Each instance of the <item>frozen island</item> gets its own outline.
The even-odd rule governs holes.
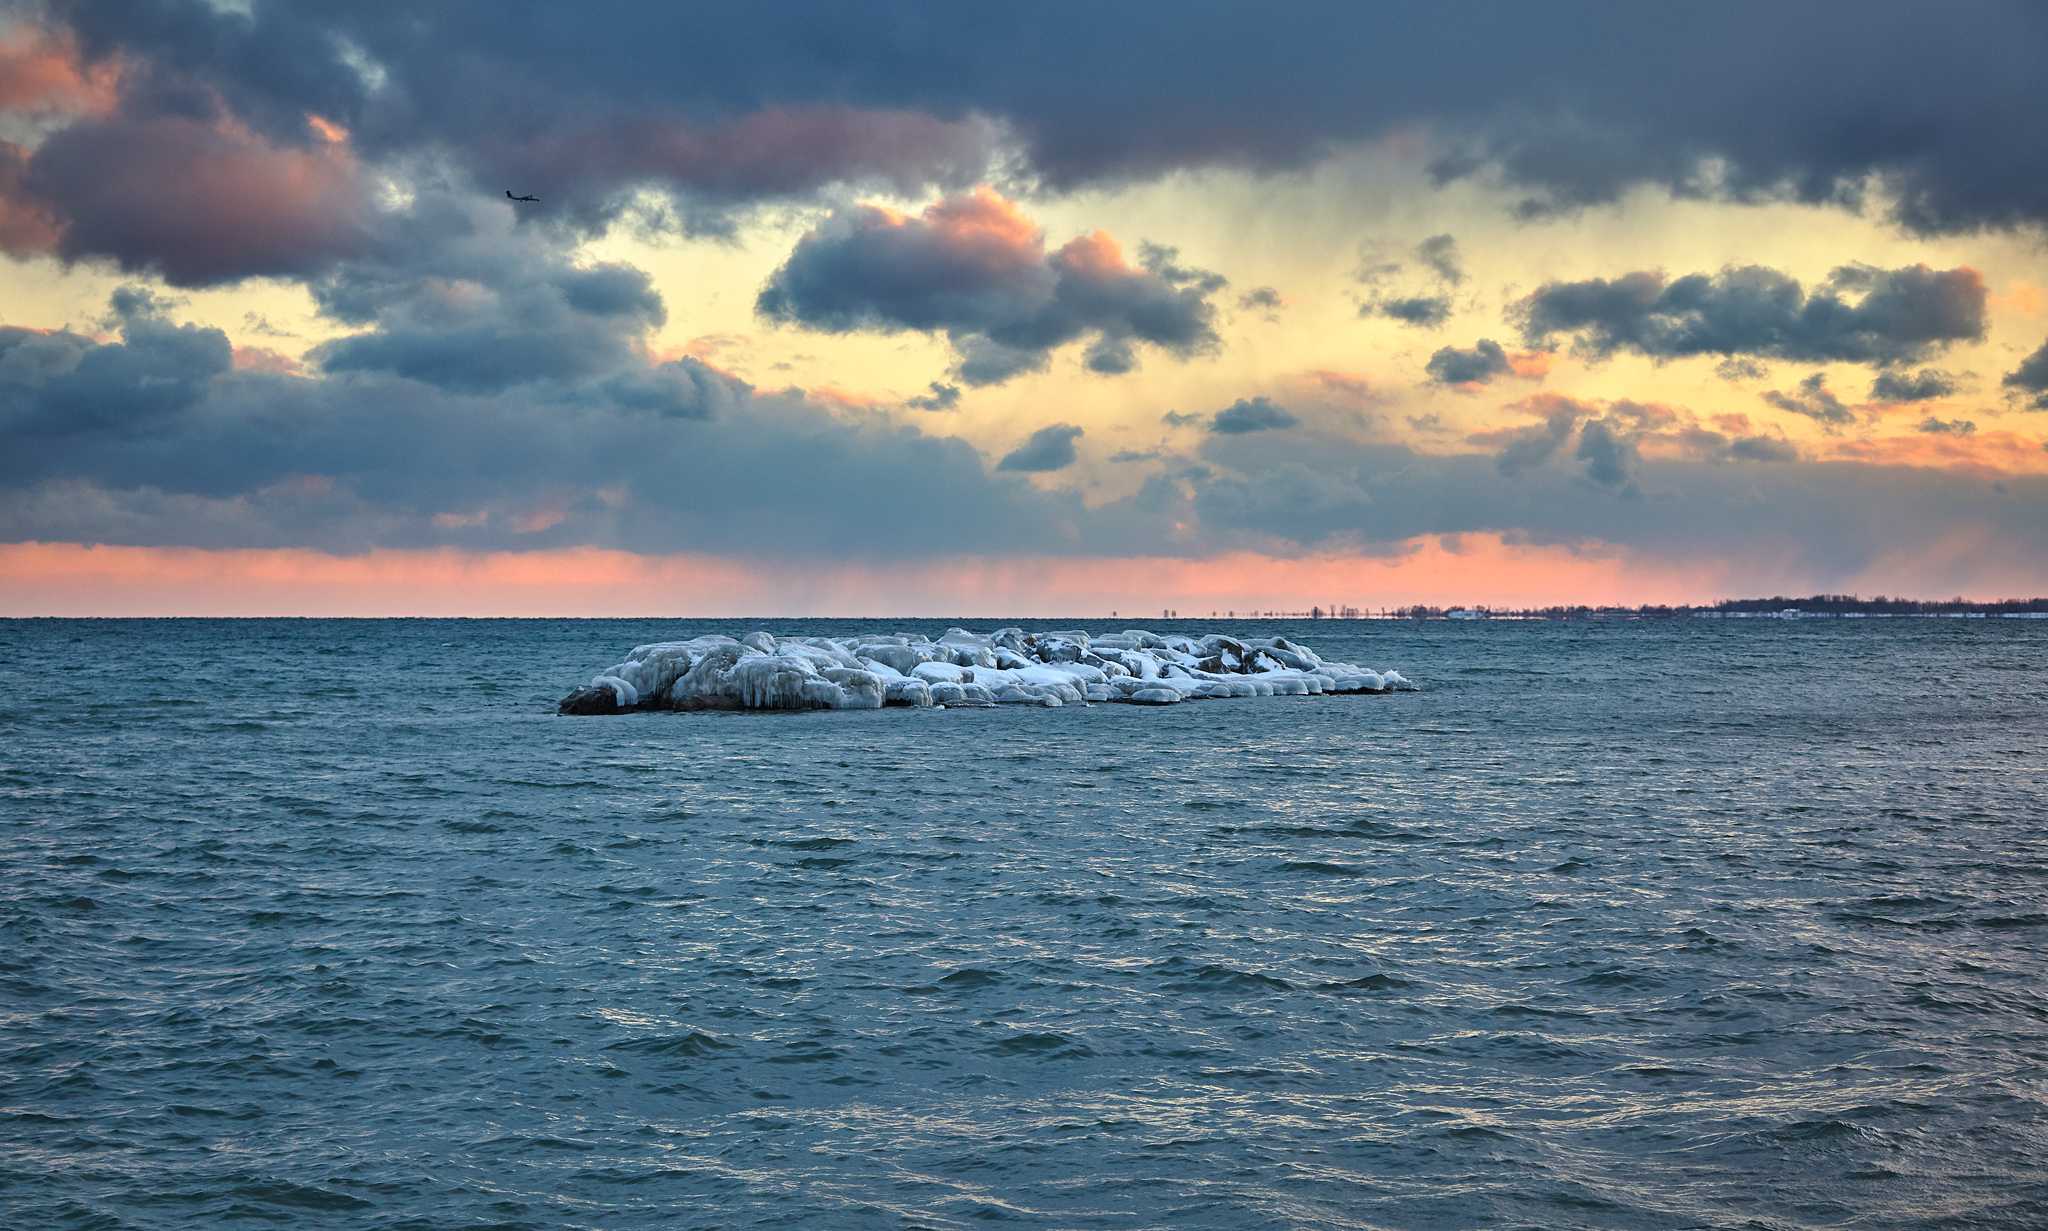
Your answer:
[[[1197,639],[1135,630],[1097,636],[1076,630],[1030,633],[1012,627],[981,635],[955,627],[936,640],[904,635],[780,638],[760,630],[737,640],[720,634],[640,646],[559,703],[561,714],[613,714],[642,710],[773,709],[873,709],[891,705],[959,707],[1010,704],[1046,706],[1098,702],[1168,705],[1188,700],[1281,695],[1382,694],[1416,687],[1399,674],[1323,660],[1305,645],[1282,638],[1242,639],[1216,634]]]

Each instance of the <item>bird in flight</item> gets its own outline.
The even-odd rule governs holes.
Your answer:
[[[532,195],[516,196],[510,192],[509,189],[504,192],[508,199],[517,202],[538,202],[538,198]]]

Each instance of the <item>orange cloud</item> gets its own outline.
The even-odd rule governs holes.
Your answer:
[[[2016,311],[2029,317],[2041,315],[2044,307],[2044,293],[2042,288],[2017,280],[2013,280],[2008,283],[2010,293],[2005,296],[1990,296],[1986,302],[1994,308]]]
[[[1835,442],[1820,455],[1826,460],[1842,460],[1884,465],[1902,465],[1942,469],[1994,480],[2008,475],[2048,474],[2048,452],[2040,438],[2005,430],[1964,433],[1935,432]]]
[[[1299,382],[1312,393],[1331,398],[1347,405],[1359,405],[1375,400],[1374,392],[1367,378],[1362,374],[1320,367],[1311,370],[1299,378]]]
[[[970,192],[933,203],[921,215],[926,225],[945,234],[957,247],[974,252],[993,265],[1034,263],[1042,251],[1042,234],[1036,223],[1018,205],[983,184]],[[1119,244],[1099,230],[1092,235],[1072,241],[1066,248],[1083,250],[1076,259],[1106,260],[1121,268],[1123,264]],[[896,225],[905,225],[910,220],[903,215],[893,214]]]
[[[316,114],[308,113],[307,118],[308,124],[324,139],[332,144],[346,143],[350,135],[347,129]]]
[[[1104,278],[1128,275],[1133,271],[1124,258],[1121,246],[1115,239],[1102,230],[1097,230],[1088,235],[1076,238],[1061,247],[1057,255],[1066,268],[1081,274]]]
[[[238,369],[264,371],[293,375],[303,375],[303,371],[299,360],[268,347],[252,346],[237,346],[232,349],[232,366]]]
[[[843,410],[862,411],[871,410],[885,404],[893,404],[899,399],[888,399],[844,389],[836,385],[829,384],[810,388],[804,391],[813,399]]]

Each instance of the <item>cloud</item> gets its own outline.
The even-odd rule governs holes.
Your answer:
[[[1444,347],[1433,353],[1426,366],[1430,379],[1437,383],[1454,386],[1470,386],[1490,383],[1496,376],[1510,372],[1512,367],[1504,349],[1499,343],[1482,338],[1473,348]]]
[[[1531,427],[1556,439],[1542,464],[1502,466],[1505,448],[1443,456],[1301,428],[1199,436],[1200,465],[1174,465],[1134,494],[1090,509],[1071,491],[1040,491],[1019,472],[992,470],[968,443],[869,415],[851,423],[795,392],[761,392],[690,359],[655,365],[636,353],[600,376],[529,381],[483,396],[375,370],[301,376],[232,366],[225,336],[168,319],[156,300],[126,295],[114,306],[116,337],[0,328],[0,539],[225,548],[545,550],[581,548],[892,561],[952,553],[1197,557],[1240,548],[1288,555],[1486,529],[1541,543],[1608,542],[1673,560],[1726,556],[1729,542],[1820,576],[1852,575],[1878,553],[1937,546],[1956,525],[1979,526],[2015,551],[2048,553],[2048,481],[2021,473],[1990,479],[1900,465],[1800,462],[1781,441],[1684,438],[1685,416],[1667,407],[1530,398]],[[1073,425],[1055,424],[1032,443],[1074,446]],[[1624,500],[1631,484],[1657,499]]]
[[[712,419],[735,414],[743,408],[752,393],[752,387],[697,360],[687,356],[677,360],[664,362],[645,370],[629,365],[627,370],[598,382],[597,387],[614,407],[627,412],[645,412],[671,419]]]
[[[145,292],[125,288],[112,298],[113,321],[123,340],[108,345],[65,331],[45,332],[0,325],[0,435],[23,442],[94,432],[130,441],[148,437],[165,421],[194,406],[204,395],[209,381],[232,367],[232,349],[224,333],[216,329],[170,323],[160,313],[161,304]]]
[[[540,198],[544,212],[563,211],[588,226],[601,225],[620,213],[631,189],[661,191],[683,212],[687,230],[722,230],[724,208],[761,200],[802,199],[832,184],[853,184],[915,196],[932,187],[964,188],[986,175],[1004,140],[1003,127],[981,115],[950,119],[906,109],[873,109],[823,105],[798,108],[771,107],[723,122],[698,125],[676,115],[622,114],[570,117],[538,132],[487,126],[454,152],[480,182],[514,184]]]
[[[1417,259],[1436,273],[1439,279],[1449,286],[1457,286],[1465,280],[1465,274],[1460,263],[1457,246],[1453,236],[1449,234],[1440,234],[1424,240],[1416,247],[1415,254]]]
[[[1432,275],[1436,285],[1435,293],[1413,289],[1407,294],[1376,293],[1360,306],[1360,316],[1381,316],[1424,328],[1436,329],[1447,321],[1453,309],[1453,301],[1449,292],[1465,280],[1454,236],[1442,234],[1423,240],[1412,252],[1413,259]],[[1391,281],[1401,281],[1398,276],[1404,267],[1401,261],[1369,260],[1357,277],[1368,286],[1381,287]]]
[[[1084,361],[1091,370],[1114,375],[1135,366],[1134,346],[1147,343],[1183,359],[1218,346],[1209,296],[1223,285],[1214,275],[1176,268],[1172,249],[1148,247],[1143,266],[1128,265],[1117,242],[1100,230],[1047,252],[1042,231],[1013,202],[982,188],[936,202],[918,215],[901,215],[868,204],[840,210],[803,237],[757,298],[758,311],[776,320],[832,332],[909,330],[946,333],[959,356],[957,375],[969,385],[991,385],[1044,366],[1052,351],[1075,340],[1092,339]]]
[[[1483,442],[1499,441],[1502,445],[1495,458],[1497,472],[1506,477],[1516,477],[1546,461],[1570,436],[1583,407],[1579,404],[1566,401],[1550,414],[1542,425],[1517,429],[1483,438]]]
[[[666,308],[644,271],[611,262],[578,266],[567,255],[568,238],[521,226],[496,206],[448,196],[428,196],[415,203],[409,232],[367,257],[346,263],[308,288],[329,318],[370,328],[317,345],[307,356],[328,373],[385,372],[455,392],[486,394],[533,382],[582,382],[639,365],[637,355],[650,331],[666,321]]]
[[[1619,421],[1605,418],[1587,420],[1580,428],[1580,440],[1575,457],[1588,463],[1585,475],[1589,481],[1626,499],[1642,499],[1635,473],[1640,463],[1636,434]]]
[[[948,411],[958,408],[962,392],[957,386],[933,380],[928,386],[931,393],[910,398],[904,404],[910,408],[931,411]]]
[[[1430,328],[1438,327],[1447,321],[1451,311],[1451,300],[1446,296],[1415,296],[1374,300],[1367,306],[1370,312],[1414,325]]]
[[[1246,479],[1216,478],[1200,483],[1194,505],[1200,520],[1219,529],[1251,531],[1283,539],[1312,542],[1356,528],[1372,517],[1373,496],[1352,476],[1336,474],[1296,461],[1283,461],[1259,469]]]
[[[1517,479],[1540,468],[1578,433],[1573,459],[1585,462],[1582,481],[1626,499],[1641,499],[1642,442],[1651,438],[1684,457],[1715,462],[1795,460],[1798,454],[1786,442],[1774,437],[1747,435],[1734,438],[1698,427],[1692,415],[1680,409],[1622,399],[1603,403],[1588,402],[1555,394],[1541,394],[1511,406],[1542,417],[1542,423],[1525,427],[1494,429],[1468,435],[1467,443],[1492,448],[1495,470],[1504,478]],[[1746,418],[1734,415],[1731,422],[1746,427]]]
[[[1001,123],[968,108],[943,116],[915,106],[854,106],[835,99],[704,108],[702,95],[656,98],[612,78],[568,87],[563,40],[487,49],[472,37],[489,13],[448,11],[412,26],[410,47],[375,13],[325,15],[269,9],[244,13],[188,11],[145,22],[106,12],[69,13],[79,31],[44,32],[35,64],[64,69],[109,103],[56,130],[34,161],[30,184],[66,236],[65,256],[109,256],[128,269],[159,268],[181,283],[199,285],[260,273],[293,273],[356,243],[350,227],[365,195],[351,155],[429,170],[497,192],[504,186],[539,195],[531,216],[601,228],[655,193],[686,231],[723,230],[730,208],[768,200],[806,199],[831,185],[860,185],[906,194],[966,186],[985,176],[1009,140]],[[557,72],[521,71],[505,59],[539,53]],[[443,36],[458,46],[420,60],[411,54]],[[304,253],[292,264],[278,248],[296,234]],[[611,39],[632,40],[631,25],[598,25]],[[145,207],[155,186],[167,208],[153,216]],[[82,44],[91,59],[56,64]]]
[[[1923,433],[1967,436],[1975,433],[1977,429],[1973,421],[1959,419],[1945,421],[1929,415],[1919,423],[1916,430]]]
[[[207,286],[255,276],[308,276],[369,247],[376,224],[370,183],[345,145],[314,134],[304,146],[273,143],[226,115],[202,120],[174,114],[132,118],[118,115],[65,126],[0,175],[0,241],[16,257],[47,249],[68,261],[103,259],[128,272],[155,272],[175,286]]]
[[[479,237],[479,249],[429,242],[413,263],[354,268],[349,282],[322,288],[371,324],[309,368],[235,364],[220,330],[173,322],[161,297],[124,287],[109,303],[116,340],[0,326],[0,538],[212,547],[311,547],[327,551],[449,546],[488,551],[598,544],[633,551],[748,550],[749,543],[891,557],[940,550],[1025,550],[1031,542],[1071,538],[1073,511],[1011,476],[992,476],[967,442],[893,425],[884,415],[849,424],[797,391],[764,394],[692,357],[653,363],[641,343],[662,306],[635,269],[570,264],[567,247],[534,240],[524,249],[501,235]],[[483,376],[503,350],[523,345],[538,356],[510,375]]]
[[[1958,390],[1956,379],[1948,373],[1937,369],[1925,369],[1917,373],[1880,372],[1871,384],[1870,397],[1873,402],[1887,405],[1920,402],[1949,396]]]
[[[1055,424],[1038,430],[1029,437],[1025,444],[1002,458],[996,468],[1000,471],[1047,472],[1059,470],[1073,464],[1077,456],[1073,441],[1086,433],[1082,428],[1066,424]]]
[[[1597,456],[1538,467],[1512,478],[1500,475],[1495,458],[1481,452],[1429,456],[1400,445],[1278,434],[1204,438],[1202,454],[1218,473],[1188,485],[1204,542],[1284,555],[1343,544],[1366,550],[1417,534],[1498,530],[1530,543],[1581,543],[1588,539],[1642,551],[1669,562],[1736,557],[1817,579],[1854,577],[1878,559],[1940,549],[1958,536],[2028,559],[2048,559],[2048,477],[2023,474],[1988,475],[1915,466],[1800,460],[1784,442],[1748,444],[1734,457],[1724,436],[1715,456],[1690,457],[1649,448],[1650,433],[1633,459],[1617,448],[1619,487],[1603,486],[1588,473]],[[1308,485],[1288,481],[1290,463],[1311,471],[1332,491],[1351,487],[1370,500],[1310,499]],[[1584,407],[1613,436],[1633,433],[1637,412],[1589,404]],[[1261,482],[1299,494],[1291,516],[1287,500],[1251,501],[1248,491]],[[1631,479],[1644,500],[1623,495]]]
[[[2032,409],[2048,409],[2048,342],[2044,342],[2042,346],[2027,357],[2016,370],[2006,375],[2001,382],[2003,387],[2019,390],[2024,395],[2032,395],[2030,405]]]
[[[1238,297],[1237,303],[1240,308],[1271,313],[1277,312],[1285,303],[1276,289],[1270,286],[1260,286],[1247,291]]]
[[[190,98],[216,96],[271,137],[310,111],[349,124],[372,157],[395,160],[437,150],[486,183],[518,171],[560,185],[573,201],[623,197],[634,184],[730,199],[813,191],[828,179],[961,186],[963,163],[1014,161],[1026,177],[1059,190],[1221,165],[1268,171],[1302,168],[1345,146],[1428,132],[1437,179],[1479,178],[1521,193],[1524,216],[1616,202],[1641,184],[1696,198],[1796,200],[1884,210],[1911,229],[1957,232],[2040,223],[2048,213],[2048,125],[2039,19],[2030,5],[1888,8],[1881,23],[1845,0],[1786,7],[1742,2],[1734,11],[1508,12],[1476,24],[1463,9],[1412,11],[1392,22],[1376,8],[1313,2],[1280,13],[1187,9],[1161,1],[1021,10],[924,3],[856,11],[814,0],[765,13],[626,3],[577,20],[510,21],[478,0],[462,0],[398,18],[387,6],[51,6],[95,66],[118,58],[138,80],[123,97],[166,112]],[[1409,56],[1360,78],[1359,59],[1388,46],[1459,48],[1456,57]],[[838,136],[815,113],[859,116]],[[1934,109],[1907,81],[1923,81],[1945,101]],[[789,134],[759,116],[795,116]]]
[[[1418,10],[1397,23],[1402,37],[1463,52],[1358,78],[1358,48],[1385,43],[1385,16],[1348,7],[1197,15],[1167,6],[1031,12],[958,6],[687,10],[632,5],[574,19],[506,22],[498,8],[461,0],[399,17],[389,6],[47,5],[56,69],[0,74],[38,113],[0,152],[0,246],[147,271],[193,287],[270,274],[301,283],[349,331],[297,372],[233,366],[226,339],[131,298],[117,306],[113,339],[9,328],[0,345],[0,536],[217,545],[522,547],[595,543],[637,550],[811,550],[883,557],[948,550],[1178,551],[1384,541],[1493,526],[1554,542],[1593,536],[1679,554],[1756,541],[1827,565],[1967,522],[2020,545],[2041,541],[2041,484],[2020,475],[1995,500],[1970,477],[1799,460],[1788,443],[1731,428],[1689,439],[1614,405],[1585,404],[1555,439],[1547,417],[1526,430],[1531,464],[1504,464],[1514,440],[1467,456],[1356,442],[1306,427],[1190,436],[1208,464],[1096,508],[990,468],[968,443],[873,414],[851,424],[799,392],[763,392],[696,360],[649,361],[645,343],[664,310],[638,271],[578,264],[577,243],[627,210],[648,227],[689,229],[761,203],[846,201],[865,185],[951,206],[983,178],[1055,192],[1207,166],[1288,169],[1393,133],[1426,134],[1439,177],[1475,176],[1526,191],[1531,213],[1614,200],[1638,183],[1710,199],[1834,201],[1929,229],[2030,225],[2048,217],[2048,118],[2034,17],[2016,8],[1961,19],[1927,8],[1868,22],[1848,6],[1769,10],[1769,40],[1721,14],[1459,16]],[[930,395],[1040,367],[1069,344],[1098,373],[1127,370],[1153,348],[1181,358],[1212,347],[1221,282],[1157,248],[1126,255],[1098,234],[1052,250],[1015,205],[1000,198],[974,220],[841,209],[786,266],[791,304],[846,329],[920,330],[952,340],[962,375]],[[1550,330],[1585,347],[1800,363],[1910,364],[1983,330],[1971,272],[1849,269],[1785,303],[1724,273],[1655,286],[1647,304]],[[1413,252],[1400,298],[1450,301],[1465,267],[1435,236]],[[2047,354],[2007,376],[2007,388],[2048,399]],[[518,220],[495,196],[509,186],[549,198]],[[1659,497],[1616,510],[1630,481]]]
[[[1262,396],[1250,399],[1239,399],[1229,407],[1216,413],[1209,423],[1209,430],[1215,433],[1238,434],[1290,428],[1299,425],[1300,419]]]
[[[1754,462],[1773,463],[1798,461],[1801,455],[1796,447],[1781,437],[1758,434],[1728,434],[1694,427],[1680,430],[1674,436],[1683,456],[1699,460],[1724,463]]]
[[[1779,409],[1804,416],[1830,427],[1853,423],[1855,416],[1826,385],[1826,373],[1816,372],[1801,381],[1796,393],[1788,394],[1773,390],[1760,394],[1762,400]]]
[[[1598,358],[1629,350],[1661,361],[1703,354],[1755,356],[1801,362],[1854,362],[1880,365],[1918,361],[1954,342],[1983,339],[1986,293],[1981,274],[1967,266],[1941,272],[1920,265],[1887,271],[1858,265],[1839,268],[1810,295],[1795,278],[1763,266],[1731,267],[1716,275],[1692,274],[1667,283],[1662,274],[1644,271],[1607,279],[1547,283],[1517,304],[1512,312],[1529,346],[1548,347],[1558,335],[1573,337],[1582,351]]]

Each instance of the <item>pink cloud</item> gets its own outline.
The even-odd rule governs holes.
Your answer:
[[[340,131],[329,126],[320,144],[309,148],[275,145],[230,119],[207,122],[176,116],[82,121],[58,132],[25,158],[18,146],[0,152],[0,243],[17,256],[52,248],[68,260],[109,258],[126,270],[158,269],[173,285],[203,285],[257,275],[308,272],[359,249],[366,240],[371,208],[369,186],[345,141],[330,139]]]

